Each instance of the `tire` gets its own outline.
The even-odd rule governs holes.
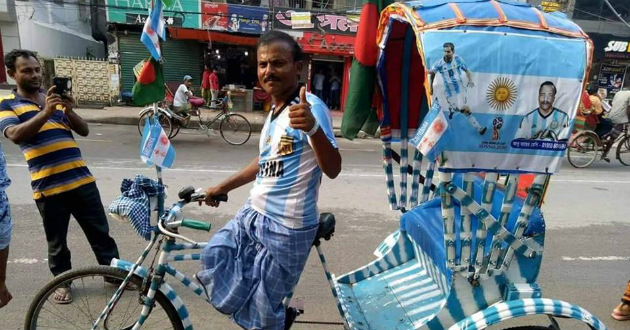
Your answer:
[[[167,115],[159,114],[159,120],[160,124],[167,135],[169,139],[174,137],[179,131],[179,125],[172,123],[171,119],[166,116]],[[145,123],[148,118],[152,116],[152,112],[146,112],[139,118],[138,125],[138,132],[142,135],[144,129]]]
[[[625,137],[618,143],[616,152],[616,156],[619,161],[624,165],[626,166],[630,166],[630,135],[629,135]]]
[[[67,329],[71,323],[76,328],[90,329],[95,321],[102,312],[118,287],[110,284],[105,284],[104,279],[108,278],[122,281],[126,277],[127,272],[108,266],[91,266],[66,272],[53,279],[42,289],[38,292],[31,304],[27,313],[24,325],[24,330],[47,329]],[[131,329],[140,314],[142,307],[139,290],[128,288],[122,294],[105,323],[100,322],[98,329]],[[142,328],[153,329],[157,328],[181,330],[185,329],[176,309],[162,292],[157,290],[153,307]],[[73,302],[69,304],[59,305],[52,301],[54,290],[71,283]],[[129,280],[139,289],[142,284],[142,278],[135,275]],[[52,323],[49,327],[40,323]]]
[[[568,160],[571,165],[577,168],[585,168],[592,164],[597,158],[600,150],[599,145],[599,139],[595,133],[589,131],[585,131],[577,134],[569,143],[567,154]]]
[[[232,145],[241,145],[247,142],[251,135],[251,125],[245,117],[241,115],[237,114],[229,114],[224,117],[220,124],[220,132],[223,139],[228,143]]]

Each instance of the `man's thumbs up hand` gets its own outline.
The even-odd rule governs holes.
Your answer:
[[[299,129],[307,133],[311,131],[315,127],[316,121],[311,111],[311,107],[306,98],[306,88],[302,87],[299,95],[300,103],[296,105],[292,105],[289,109],[290,127],[294,129]]]

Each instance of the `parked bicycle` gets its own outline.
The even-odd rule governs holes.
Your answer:
[[[159,102],[157,108],[157,114],[153,106],[144,108],[139,114],[138,129],[141,135],[146,121],[149,118],[157,115],[158,120],[167,135],[172,139],[177,135],[182,127],[187,128],[193,128],[192,125],[196,125],[196,128],[209,136],[214,132],[218,125],[218,130],[223,139],[228,143],[232,145],[241,145],[247,142],[251,136],[251,125],[247,119],[243,116],[230,111],[230,101],[228,92],[221,100],[215,101],[209,106],[204,106],[203,103],[191,102],[192,107],[187,116],[177,114],[169,108],[167,102]],[[202,110],[218,110],[219,112],[213,117],[205,121],[201,114]],[[196,116],[196,121],[190,120]]]
[[[606,148],[606,143],[612,143],[613,148],[616,144],[616,151],[615,156],[624,166],[630,166],[630,136],[628,132],[628,124],[625,124],[619,134],[609,134],[602,139],[594,131],[589,129],[583,130],[574,135],[570,141],[567,152],[567,157],[570,164],[577,168],[584,168],[589,166],[602,155]]]

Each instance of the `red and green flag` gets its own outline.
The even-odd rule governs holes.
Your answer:
[[[149,59],[145,60],[137,73],[137,80],[132,89],[133,97],[135,105],[142,106],[154,103],[163,100],[165,96],[165,88],[162,65],[159,61],[156,61],[152,56]]]
[[[350,74],[350,83],[341,128],[342,134],[349,139],[354,139],[360,130],[372,135],[376,132],[379,124],[374,101],[374,96],[376,85],[376,64],[378,55],[377,34],[380,12],[386,7],[395,2],[392,0],[364,0],[355,44],[355,54]]]

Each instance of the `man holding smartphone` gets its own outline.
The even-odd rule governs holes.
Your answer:
[[[82,158],[81,152],[73,136],[72,130],[82,136],[87,136],[89,132],[88,124],[77,114],[73,111],[74,101],[70,94],[58,95],[53,85],[47,92],[42,89],[42,69],[34,53],[27,50],[13,50],[5,56],[5,64],[10,77],[14,79],[18,87],[9,97],[0,102],[0,129],[5,137],[21,147],[29,168],[34,199],[42,218],[48,246],[49,267],[54,276],[71,269],[71,255],[67,245],[67,232],[71,213],[80,225],[88,240],[99,264],[109,265],[112,258],[118,258],[119,254],[115,241],[110,237],[107,220],[95,180]],[[60,304],[70,303],[72,299],[70,287],[56,289],[53,301]]]

